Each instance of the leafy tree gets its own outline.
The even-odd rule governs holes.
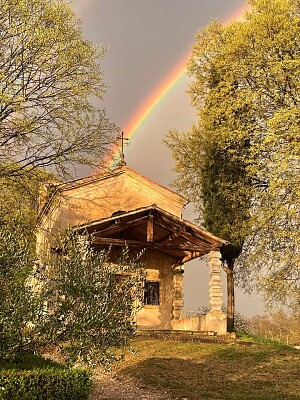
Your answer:
[[[0,358],[12,359],[22,351],[37,351],[45,345],[53,344],[61,347],[68,363],[85,362],[93,366],[100,364],[106,368],[110,367],[111,363],[122,358],[124,349],[128,347],[135,332],[135,315],[140,306],[143,295],[144,271],[137,258],[130,258],[128,250],[124,250],[119,258],[111,262],[109,251],[103,250],[97,253],[92,247],[90,238],[73,232],[60,238],[58,242],[60,253],[55,255],[52,263],[39,266],[35,263],[26,238],[16,225],[14,231],[2,223],[0,231]]]
[[[228,267],[232,257],[239,268],[234,271],[241,284],[248,273],[252,273],[269,299],[298,304],[300,295],[299,278],[299,189],[299,71],[300,67],[299,48],[299,2],[295,0],[252,0],[252,10],[245,14],[245,19],[225,27],[215,21],[198,33],[188,71],[194,78],[190,91],[193,105],[198,111],[199,123],[186,134],[171,132],[167,141],[177,161],[178,185],[194,200],[207,228],[229,240],[233,246],[234,255],[223,254]]]
[[[28,177],[25,172],[22,176],[14,177],[6,177],[0,178],[0,226],[4,224],[13,231],[15,225],[17,225],[19,234],[22,230],[22,234],[26,237],[32,248],[33,252],[35,251],[35,229],[39,206],[40,199],[41,183],[54,181],[51,175],[37,169],[33,177],[30,172]]]
[[[102,100],[105,90],[102,69],[99,62],[105,52],[102,47],[96,47],[83,38],[81,23],[65,0],[0,0],[0,48],[1,52],[0,79],[0,177],[13,177],[24,173],[28,174],[38,168],[49,168],[61,174],[71,171],[71,167],[80,164],[96,165],[112,142],[111,134],[114,128],[107,118],[104,111],[97,108],[97,101]]]
[[[72,363],[82,361],[92,365],[100,364],[108,368],[112,362],[122,358],[124,348],[128,347],[136,329],[135,316],[143,297],[144,271],[137,258],[133,259],[129,257],[128,250],[124,250],[119,258],[111,262],[110,252],[106,250],[97,251],[91,246],[91,237],[79,235],[74,231],[60,238],[58,245],[59,253],[53,263],[40,271],[38,275],[38,281],[41,281],[41,297],[47,303],[47,307],[44,311],[43,322],[41,332],[45,342],[60,345],[68,361]]]
[[[228,331],[232,331],[234,326],[234,269],[235,261],[241,252],[245,237],[250,205],[251,194],[252,190],[251,183],[246,171],[249,151],[249,129],[252,119],[246,99],[242,97],[238,99],[239,95],[234,78],[224,84],[221,79],[223,67],[223,55],[218,54],[218,60],[215,48],[220,48],[225,36],[224,29],[221,24],[214,22],[198,34],[197,57],[202,50],[202,63],[198,63],[198,58],[192,59],[190,63],[190,70],[197,71],[197,78],[190,90],[194,106],[198,109],[199,123],[195,125],[185,134],[180,134],[175,131],[171,132],[166,140],[167,145],[171,148],[176,162],[176,172],[178,173],[177,186],[192,200],[199,215],[199,219],[209,231],[229,241],[229,245],[221,249],[223,265],[227,275],[227,325]],[[244,282],[245,274],[242,274],[240,282]],[[241,120],[235,116],[244,116]]]
[[[32,291],[28,277],[33,272],[34,260],[26,236],[16,223],[13,228],[7,224],[2,223],[0,226],[0,358],[12,358],[21,352],[30,349],[34,349],[37,341],[37,333],[34,327],[39,318],[39,299]]]
[[[194,127],[184,136],[174,132],[170,133],[167,142],[173,151],[173,156],[177,162],[176,169],[178,175],[177,186],[192,200],[199,215],[199,219],[203,221],[206,228],[211,232],[229,241],[230,244],[221,248],[223,266],[227,275],[227,326],[229,331],[233,331],[234,323],[234,269],[235,261],[241,252],[244,241],[246,228],[249,217],[251,186],[245,170],[245,163],[241,163],[237,158],[231,156],[235,144],[229,136],[224,141],[217,125],[211,127],[209,121],[203,119],[209,115],[206,109],[206,115],[202,119],[202,126]],[[244,142],[240,147],[240,152],[247,153],[248,147]],[[241,273],[237,283],[243,283],[247,275]],[[213,112],[215,108],[210,105],[209,112]]]
[[[41,181],[49,179],[49,175],[37,170],[34,177],[25,174],[20,177],[0,178],[0,267],[0,358],[14,358],[18,353],[28,350],[34,350],[38,344],[39,332],[35,329],[39,326],[42,308],[39,294],[32,291],[32,276],[35,264],[35,228],[37,215],[39,187]]]

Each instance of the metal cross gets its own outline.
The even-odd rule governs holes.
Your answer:
[[[124,141],[129,141],[129,138],[124,137],[124,132],[122,131],[120,135],[117,139],[121,140],[121,146],[120,157],[120,161],[119,165],[122,166],[126,166],[124,151]]]

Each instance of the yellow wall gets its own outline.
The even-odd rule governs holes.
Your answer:
[[[52,201],[46,212],[42,215],[37,234],[37,249],[41,262],[45,260],[50,253],[50,247],[54,245],[54,238],[59,230],[96,220],[109,217],[117,210],[128,211],[154,204],[163,209],[177,216],[181,217],[182,207],[186,200],[175,193],[154,183],[126,168],[119,170],[110,177],[90,179],[73,188],[68,185],[64,186],[60,196],[56,196]],[[147,271],[147,280],[160,282],[160,306],[147,305],[138,314],[137,320],[139,327],[170,328],[172,318],[174,290],[172,265],[175,261],[170,257],[157,251],[147,251],[143,257]]]
[[[154,204],[163,209],[177,216],[181,216],[183,206],[186,202],[186,200],[174,192],[154,183],[126,168],[118,170],[110,176],[103,178],[95,176],[95,178],[83,183],[77,187],[69,188],[66,185],[64,190],[60,191],[51,203],[46,212],[42,216],[37,233],[38,249],[39,254],[46,253],[49,247],[49,241],[52,241],[51,237],[56,234],[58,230],[84,223],[109,217],[115,212],[119,210],[128,211]]]
[[[174,290],[173,283],[173,274],[172,267],[175,260],[168,256],[156,251],[147,251],[141,260],[145,263],[145,267],[147,271],[147,280],[152,281],[156,281],[160,283],[160,305],[145,305],[139,312],[137,318],[137,323],[140,328],[163,328],[170,329],[172,319]]]

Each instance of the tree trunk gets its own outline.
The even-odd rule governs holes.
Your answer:
[[[235,306],[234,285],[234,278],[233,273],[234,263],[234,259],[227,261],[227,331],[229,332],[233,332],[234,330],[234,317]]]

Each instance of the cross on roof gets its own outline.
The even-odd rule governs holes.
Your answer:
[[[124,137],[124,132],[122,131],[120,135],[116,138],[119,140],[121,140],[120,158],[119,166],[126,166],[124,151],[124,141],[129,141],[129,138]]]

